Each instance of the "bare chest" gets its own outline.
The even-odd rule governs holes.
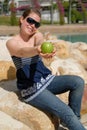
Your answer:
[[[18,44],[20,44],[20,46],[25,47],[34,47],[35,45],[34,39],[31,39],[27,41],[23,41],[19,42],[18,40]]]

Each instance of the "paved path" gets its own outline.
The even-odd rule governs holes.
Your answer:
[[[75,24],[71,25],[60,25],[62,26],[58,25],[43,25],[38,29],[43,33],[49,32],[53,34],[55,33],[59,34],[57,33],[61,34],[59,33],[85,33],[86,32],[87,34],[87,24]],[[19,31],[19,27],[17,26],[0,26],[0,35],[13,35],[18,33]]]

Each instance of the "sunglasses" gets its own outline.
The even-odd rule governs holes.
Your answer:
[[[40,27],[40,23],[35,21],[35,20],[29,17],[26,19],[27,22],[32,25],[33,24],[35,24],[35,28],[39,28]]]

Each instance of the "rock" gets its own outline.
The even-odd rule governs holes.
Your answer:
[[[56,55],[58,58],[65,59],[70,57],[69,46],[66,41],[62,40],[57,40],[59,41],[55,42],[56,50]]]
[[[78,63],[82,65],[84,68],[85,69],[87,69],[87,57],[86,59],[87,55],[87,51],[86,47],[87,49],[87,44],[82,42],[77,42],[73,44],[71,44],[70,51],[70,56],[74,59],[76,59]]]
[[[3,80],[12,80],[16,78],[16,70],[14,65],[12,61],[0,61],[0,81]]]
[[[17,120],[12,118],[12,117],[1,111],[0,112],[0,130],[33,130],[31,129],[26,125],[19,121],[17,121]]]
[[[54,40],[58,38],[54,35],[52,35],[48,32],[44,34],[44,41],[50,40]]]
[[[60,75],[58,74],[63,75],[77,75],[81,77],[85,80],[85,83],[87,83],[87,73],[85,69],[84,70],[83,66],[78,63],[75,59],[69,58],[65,59],[61,59],[57,57],[58,58],[52,59],[52,62],[51,60],[49,61],[47,59],[47,63],[46,61],[45,59],[45,62],[43,58],[44,63],[52,72],[52,74],[56,75]],[[48,62],[49,62],[51,63],[48,64]]]
[[[14,92],[18,92],[18,89],[16,83],[16,79],[12,80],[2,81],[0,83],[0,87],[7,91],[9,91],[12,92],[10,91]]]
[[[54,130],[54,126],[55,128],[52,117],[49,115],[48,117],[48,114],[46,114],[43,112],[23,102],[19,100],[18,96],[13,92],[11,92],[7,91],[2,88],[0,88],[0,110],[11,116],[11,117],[16,119],[17,120],[18,120],[28,126],[33,130]]]
[[[6,46],[6,41],[12,37],[1,37],[0,40],[0,49],[1,47],[0,56],[0,61],[11,61],[11,58],[8,50]]]
[[[0,44],[1,51],[0,52],[0,81],[3,80],[8,80],[15,79],[16,75],[16,70],[13,63],[10,55],[8,50],[7,49],[6,45],[6,41],[12,37],[1,37]]]
[[[72,44],[72,46],[75,50],[76,49],[83,51],[87,50],[87,43],[81,42],[74,42],[76,43]]]

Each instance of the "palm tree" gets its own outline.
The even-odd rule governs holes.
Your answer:
[[[14,1],[15,0],[12,0],[10,4],[11,17],[10,15],[11,24],[12,26],[16,25],[17,22],[16,19],[17,21],[16,16],[16,7]]]
[[[64,8],[62,4],[61,0],[56,0],[57,5],[59,10],[60,16],[60,24],[64,24],[65,23],[64,18]]]
[[[69,10],[68,14],[69,12],[68,23],[71,24],[71,8],[72,0],[69,0]]]

